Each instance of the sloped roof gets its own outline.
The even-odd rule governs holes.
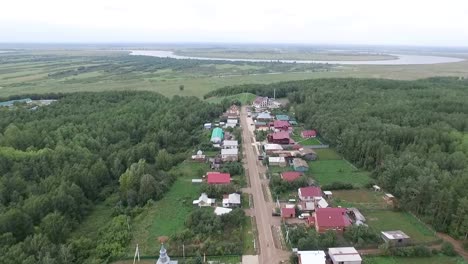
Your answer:
[[[289,171],[281,173],[281,176],[283,180],[290,181],[290,182],[295,180],[299,178],[302,174],[301,172],[292,171]]]
[[[272,138],[275,140],[288,139],[290,138],[289,132],[285,131],[279,131],[281,132],[276,132],[272,134]]]
[[[353,247],[340,247],[338,248],[329,248],[328,252],[331,258],[336,262],[341,262],[362,261],[362,259],[360,255],[357,250]]]
[[[300,263],[305,264],[324,264],[326,260],[326,256],[324,251],[298,251],[298,255],[300,260]]]
[[[222,215],[230,213],[233,210],[229,208],[220,207],[216,207],[214,213],[219,216]]]
[[[226,184],[230,183],[231,180],[230,175],[229,173],[223,173],[215,172],[213,173],[208,173],[207,178],[207,182],[210,184]]]
[[[320,187],[314,186],[311,186],[307,187],[299,188],[299,191],[302,196],[307,197],[321,197],[322,195],[322,191]]]
[[[281,115],[276,115],[276,119],[279,120],[284,121],[288,121],[290,119],[288,115],[279,114]]]
[[[345,227],[351,225],[351,224],[346,214],[346,209],[344,208],[320,208],[316,209],[316,218],[317,220],[316,225],[320,227]]]
[[[273,123],[273,126],[276,128],[290,127],[290,125],[288,121],[279,120],[275,120]]]
[[[295,216],[295,208],[281,208],[281,215],[284,216],[282,215],[287,215],[287,216],[291,215]]]
[[[234,149],[222,149],[221,151],[221,155],[238,155],[238,149],[236,148],[232,148]]]
[[[305,130],[301,132],[301,135],[304,137],[315,137],[317,134],[315,130]]]
[[[307,167],[307,168],[309,167],[307,163],[307,162],[302,159],[298,158],[294,158],[293,161],[293,166],[296,167]]]

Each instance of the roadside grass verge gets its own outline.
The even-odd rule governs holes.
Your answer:
[[[430,242],[438,240],[433,231],[428,228],[412,215],[406,212],[398,212],[387,210],[367,210],[363,212],[363,213],[367,220],[367,224],[376,231],[379,232],[384,231],[401,230],[409,236],[410,236],[413,242],[418,243],[423,243]]]
[[[255,255],[254,242],[253,243],[254,238],[254,234],[252,226],[252,220],[254,220],[250,217],[245,217],[244,225],[242,227],[243,250],[243,255]]]

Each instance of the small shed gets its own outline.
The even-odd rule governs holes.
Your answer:
[[[382,231],[381,234],[382,239],[390,246],[405,246],[411,243],[410,238],[410,237],[402,231],[401,230],[397,230],[395,231]]]
[[[211,129],[212,127],[212,123],[205,123],[204,125],[204,129]]]
[[[190,181],[194,184],[200,184],[204,181],[201,179],[193,179]]]
[[[339,248],[329,248],[328,253],[333,264],[339,264],[343,263],[350,264],[360,264],[362,263],[362,259],[360,255],[357,250],[353,247],[341,247]]]
[[[309,166],[308,166],[307,162],[302,159],[298,158],[294,158],[293,161],[293,167],[295,171],[305,172],[309,170]]]
[[[354,222],[358,222],[362,223],[366,222],[366,219],[362,214],[357,208],[348,208],[348,214],[356,221]]]
[[[327,199],[331,199],[332,197],[332,192],[330,191],[323,191],[324,194]]]
[[[373,190],[376,191],[381,191],[381,188],[379,186],[375,185],[373,185]]]

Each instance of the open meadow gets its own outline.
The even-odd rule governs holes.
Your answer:
[[[91,50],[48,50],[46,51],[25,51],[0,54],[0,97],[22,94],[41,93],[88,91],[102,91],[145,90],[158,92],[167,96],[181,95],[202,97],[206,93],[212,90],[223,87],[249,83],[258,84],[264,84],[282,81],[300,80],[318,78],[349,77],[384,78],[399,79],[412,79],[425,78],[433,76],[468,76],[468,61],[431,65],[400,65],[396,66],[356,65],[337,66],[329,65],[301,65],[278,63],[254,63],[175,60],[171,59],[140,56],[131,56],[123,51]],[[182,84],[184,89],[179,89]]]

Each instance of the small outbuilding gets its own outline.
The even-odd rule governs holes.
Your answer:
[[[305,172],[309,170],[309,166],[308,166],[307,162],[302,159],[298,158],[294,158],[292,164],[295,171]]]
[[[326,262],[326,255],[324,251],[298,251],[297,254],[299,263],[302,264],[325,264]]]
[[[205,123],[204,125],[204,129],[211,129],[212,127],[212,123]]]
[[[237,149],[238,147],[238,141],[236,140],[224,140],[223,145],[222,143],[222,148],[227,149]]]
[[[402,246],[406,246],[411,243],[410,238],[410,237],[402,231],[401,230],[398,230],[394,231],[382,231],[381,234],[382,239],[390,246],[396,246],[394,247]]]
[[[318,135],[317,134],[315,130],[305,130],[301,132],[301,137],[304,138],[314,138]]]
[[[375,185],[373,185],[373,190],[377,192],[382,190],[381,189],[379,186]]]
[[[357,250],[353,247],[340,247],[338,248],[329,248],[328,253],[332,262],[332,264],[360,264],[362,263],[362,259],[360,255]]]
[[[215,204],[215,199],[211,198],[210,199],[206,193],[202,193],[200,197],[196,200],[193,201],[194,206],[195,205],[198,205],[200,207],[211,206]]]
[[[233,210],[229,208],[220,207],[216,207],[214,213],[218,216],[219,216],[230,213]]]

